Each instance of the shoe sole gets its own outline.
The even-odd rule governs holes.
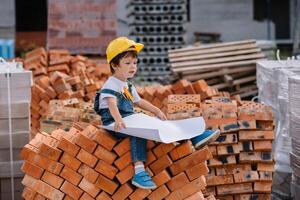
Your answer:
[[[146,189],[156,189],[157,187],[158,186],[149,187],[145,187],[141,185],[136,182],[132,181],[132,184],[139,188]]]
[[[203,143],[196,145],[195,144],[195,149],[197,149],[197,150],[214,141],[218,138],[220,134],[220,130],[217,130],[215,134],[212,134],[212,136],[205,139]]]

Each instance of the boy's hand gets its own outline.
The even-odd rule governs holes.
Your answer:
[[[127,127],[126,126],[123,120],[119,121],[116,121],[114,127],[114,131],[118,132],[122,129]]]
[[[160,110],[156,113],[156,115],[157,117],[162,120],[167,120],[167,118],[164,113]]]

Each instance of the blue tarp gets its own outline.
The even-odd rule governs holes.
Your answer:
[[[14,58],[15,56],[14,49],[15,43],[13,39],[0,39],[0,57],[5,58],[3,59],[7,59]]]

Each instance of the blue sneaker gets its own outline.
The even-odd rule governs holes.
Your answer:
[[[146,171],[141,171],[143,172],[140,172],[134,175],[132,180],[132,184],[136,186],[137,187],[144,189],[155,189],[157,187],[155,183],[152,180],[152,179]]]
[[[191,139],[193,146],[194,144],[195,149],[199,149],[208,144],[214,141],[218,138],[220,134],[220,130],[218,129],[216,130],[206,130],[201,134]]]

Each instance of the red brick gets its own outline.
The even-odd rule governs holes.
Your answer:
[[[252,187],[252,183],[241,183],[237,184],[225,185],[216,186],[217,194],[220,195],[228,195],[235,194],[248,193],[252,193],[253,191]]]
[[[47,137],[45,141],[41,145],[39,149],[39,153],[43,155],[52,160],[57,161],[61,155],[62,153],[62,151],[56,148],[58,143],[59,142],[55,139],[50,137]]]
[[[113,179],[117,173],[118,171],[118,169],[113,166],[108,164],[101,160],[100,159],[95,168],[95,170],[98,172],[110,179]]]
[[[74,185],[78,185],[82,178],[82,176],[78,173],[70,168],[66,166],[65,166],[62,171],[61,170],[60,176],[68,181]]]
[[[93,168],[96,164],[98,160],[96,157],[96,156],[93,155],[83,149],[81,149],[77,155],[76,158],[90,167],[92,167]]]
[[[251,165],[249,164],[239,164],[237,165],[232,165],[224,166],[216,168],[216,174],[219,175],[233,174],[238,173],[242,171],[250,171],[251,169]]]
[[[255,151],[272,151],[272,141],[268,141],[264,140],[265,141],[253,141],[253,146]]]
[[[96,200],[112,200],[112,198],[110,198],[110,196],[106,193],[103,191],[97,196]]]
[[[253,188],[253,192],[258,193],[271,193],[272,183],[273,182],[255,182]]]
[[[259,176],[257,172],[258,171],[241,171],[241,172],[233,174],[234,178],[234,182],[237,183],[252,182],[257,181],[259,180]]]
[[[242,194],[240,195],[235,195],[235,200],[249,200],[253,199],[262,200],[271,200],[271,195],[269,194]]]
[[[62,184],[64,180],[60,177],[56,175],[46,171],[45,172],[42,177],[41,180],[56,188],[57,189],[59,189]]]
[[[47,200],[47,198],[43,196],[42,195],[37,193],[35,197],[34,196],[34,200]]]
[[[74,199],[79,199],[83,192],[81,189],[75,186],[67,181],[65,181],[60,189],[60,190],[68,195]]]
[[[188,155],[192,153],[193,153],[194,150],[191,141],[187,141],[189,142],[185,142],[171,151],[169,154],[172,160],[175,161]]]
[[[156,160],[156,156],[154,154],[151,150],[148,150],[147,155],[147,163],[146,161],[145,166],[148,166]]]
[[[159,200],[163,199],[167,196],[168,196],[170,192],[169,192],[168,188],[164,185],[163,185],[159,187],[150,194],[147,198],[150,200]]]
[[[204,197],[203,193],[200,191],[197,192],[190,196],[185,199],[186,200],[206,200]]]
[[[131,151],[129,151],[117,159],[114,163],[117,167],[119,170],[123,170],[124,168],[130,164],[132,164],[131,155]]]
[[[130,200],[138,200],[145,199],[151,192],[151,190],[147,189],[148,190],[139,188],[137,189],[129,196]]]
[[[84,178],[83,178],[79,184],[78,187],[79,185],[79,189],[80,188],[87,193],[92,197],[94,198],[99,194],[100,190],[100,189],[93,184],[88,181]]]
[[[149,166],[151,170],[154,174],[156,174],[160,173],[160,172],[173,164],[171,159],[170,159],[168,155],[164,155],[154,162]]]
[[[93,200],[95,199],[88,194],[84,192],[82,196],[81,195],[80,200]]]
[[[267,171],[274,172],[274,164],[272,163],[257,163],[257,171]]]
[[[121,184],[123,184],[130,180],[134,174],[134,168],[132,164],[130,165],[129,165],[124,169],[117,174],[116,176],[118,180]]]
[[[109,151],[112,151],[113,147],[116,145],[117,141],[111,134],[104,130],[103,129],[99,129],[95,138],[95,141],[99,144],[105,148]]]
[[[115,182],[111,180],[100,174],[97,180],[95,185],[98,187],[111,195],[114,193],[118,186],[119,185]]]
[[[79,148],[75,143],[76,142],[72,142],[71,136],[65,136],[67,137],[63,137],[60,141],[58,145],[58,149],[59,148],[70,155],[70,156],[75,157],[79,151],[80,150],[80,146]]]
[[[122,156],[123,155],[130,150],[130,140],[131,139],[128,138],[124,139],[118,144],[113,148],[115,152],[116,152],[118,156]]]
[[[93,153],[97,145],[98,144],[84,135],[83,134],[79,134],[78,138],[76,142],[76,144],[85,150],[90,153]]]
[[[238,144],[229,144],[225,145],[218,145],[217,148],[217,153],[219,156],[226,155],[238,154],[240,153],[240,149]]]
[[[173,175],[175,175],[198,164],[199,163],[203,162],[211,158],[212,156],[208,148],[206,147],[205,147],[180,160],[177,161],[170,166],[170,169]]]
[[[38,179],[41,177],[44,171],[42,168],[34,164],[27,161],[25,161],[22,166],[21,168],[24,173],[28,174],[28,175]]]
[[[160,144],[156,147],[153,149],[153,153],[157,156],[157,158],[161,157],[165,155],[175,148],[175,145],[172,143],[167,144],[163,143]]]
[[[35,195],[36,195],[36,191],[35,191],[32,189],[28,187],[24,187],[24,189],[22,193],[22,197],[26,200],[33,200]]]
[[[101,160],[105,161],[106,163],[111,164],[113,163],[117,156],[115,153],[111,152],[100,145],[99,144],[94,153],[95,156]]]
[[[112,197],[113,200],[123,200],[127,198],[133,191],[132,187],[127,183],[124,184],[116,191]]]
[[[60,160],[61,163],[74,170],[77,171],[80,166],[81,162],[77,159],[73,157],[66,153],[63,153],[63,154]]]
[[[201,190],[205,189],[206,183],[205,185],[205,180],[204,176],[202,176],[178,189],[170,193],[165,199],[168,200],[175,200],[184,199],[193,194]]]
[[[186,173],[190,181],[191,181],[203,175],[207,175],[209,171],[208,167],[207,167],[206,163],[202,162],[204,163],[200,163],[186,170]]]
[[[97,179],[99,175],[100,174],[95,171],[95,170],[84,164],[82,164],[78,170],[78,173],[82,175],[85,179],[92,183],[96,183],[95,182]]]
[[[158,174],[153,177],[153,180],[157,186],[158,187],[166,183],[170,180],[171,180],[171,178],[167,171],[165,170],[162,171]]]
[[[189,183],[189,181],[185,173],[183,172],[182,172],[177,175],[173,177],[172,178],[167,184],[167,186],[169,189],[169,190],[173,191],[184,186],[185,185]]]
[[[225,175],[221,176],[207,176],[206,178],[208,187],[209,186],[222,185],[226,184],[230,184],[234,183],[233,175]]]

